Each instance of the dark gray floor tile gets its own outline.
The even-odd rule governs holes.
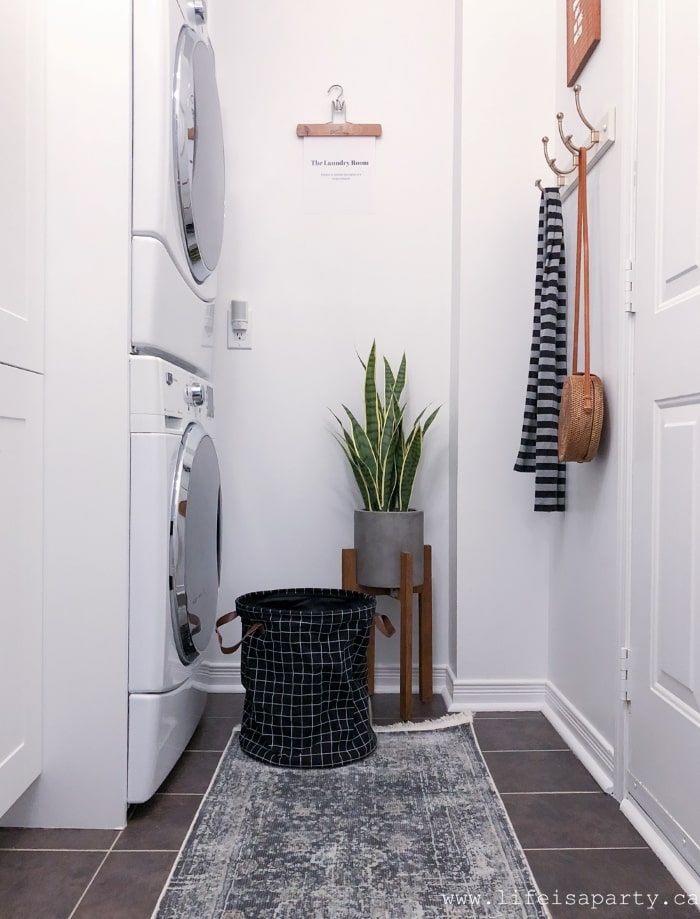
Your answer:
[[[641,919],[644,915],[648,919],[698,919],[699,914],[696,907],[687,905],[685,895],[650,849],[641,850],[546,852],[528,852],[527,857],[542,893],[550,898],[548,907],[555,919]],[[591,910],[593,894],[608,897],[608,903]],[[635,905],[634,892],[644,899],[643,905]],[[621,899],[623,894],[627,895],[627,904]],[[574,902],[566,903],[567,894]]]
[[[177,853],[159,852],[111,852],[88,890],[75,913],[75,919],[150,919],[160,893],[168,877]]]
[[[225,717],[234,719],[236,723],[240,722],[245,697],[245,693],[209,693],[204,714],[204,718],[212,717]]]
[[[643,839],[619,810],[619,803],[609,795],[555,794],[530,794],[526,795],[506,795],[503,800],[518,838],[523,848],[589,848],[629,846],[645,846]]]
[[[546,720],[543,714],[538,711],[478,711],[474,713],[474,720],[489,719],[513,719],[532,718]]]
[[[67,919],[104,857],[104,852],[84,852],[40,851],[22,852],[5,850],[0,852],[0,916],[4,919]]]
[[[375,694],[371,700],[372,715],[376,723],[391,723],[400,721],[400,709],[399,694]],[[412,706],[412,721],[421,721],[439,717],[447,713],[444,700],[440,694],[434,694],[432,700],[426,703],[421,702],[417,695],[413,695]]]
[[[559,749],[567,749],[567,745],[546,719],[525,718],[509,719],[475,719],[474,726],[479,744],[483,752],[497,750],[527,751]]]
[[[201,752],[192,751],[183,753],[177,764],[158,790],[159,793],[189,794],[203,794],[207,791],[209,784],[219,762],[221,756],[220,752]]]
[[[187,750],[203,750],[223,752],[229,742],[235,723],[234,719],[214,717],[206,717],[199,724],[188,745]]]
[[[483,754],[499,793],[528,792],[603,792],[572,752],[549,751],[543,752],[495,752]]]
[[[127,826],[120,835],[115,845],[115,850],[146,850],[150,849],[179,850],[202,799],[199,795],[156,795],[144,804],[137,805],[130,814]]]
[[[0,849],[60,849],[83,850],[108,850],[117,837],[119,830],[42,829],[38,828],[0,828]]]

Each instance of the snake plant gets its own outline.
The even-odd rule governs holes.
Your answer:
[[[364,397],[365,423],[364,428],[348,407],[342,405],[350,423],[347,427],[339,417],[333,413],[342,431],[342,436],[335,435],[349,462],[367,511],[408,511],[418,466],[420,462],[424,437],[439,411],[439,406],[421,423],[427,408],[420,412],[407,434],[404,430],[405,403],[400,403],[406,382],[406,355],[402,357],[398,370],[395,374],[388,361],[384,358],[384,402],[376,386],[376,342],[373,342],[370,353],[366,362],[359,358],[364,370]]]

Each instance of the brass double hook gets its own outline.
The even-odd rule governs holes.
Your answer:
[[[581,108],[580,99],[581,86],[577,83],[573,88],[575,96],[575,102],[578,114],[584,124],[590,132],[590,142],[586,145],[576,146],[572,140],[572,134],[564,135],[563,124],[564,114],[560,112],[556,114],[559,134],[562,142],[566,148],[572,155],[572,163],[569,169],[560,169],[556,164],[556,157],[551,157],[548,149],[549,137],[543,135],[542,140],[544,156],[548,165],[557,177],[558,188],[566,185],[566,176],[572,173],[578,168],[579,160],[579,152],[584,146],[586,150],[592,149],[600,140],[600,133],[585,116]],[[541,179],[537,179],[534,185],[543,191]]]

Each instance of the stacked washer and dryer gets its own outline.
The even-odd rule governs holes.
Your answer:
[[[208,37],[206,0],[133,0],[133,194],[131,355],[130,359],[131,439],[128,786],[127,799],[131,804],[149,799],[181,756],[203,712],[207,695],[194,682],[200,660],[213,634],[220,576],[221,500],[219,467],[214,442],[214,392],[211,379],[216,271],[222,244],[224,205],[224,150],[213,53]]]

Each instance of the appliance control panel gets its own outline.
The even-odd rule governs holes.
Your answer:
[[[172,395],[180,404],[180,411],[175,414],[180,415],[214,418],[213,398],[213,389],[207,382],[189,374],[185,371],[181,371],[176,375],[168,370],[165,377],[167,387],[173,387]],[[166,397],[164,401],[166,407],[165,413],[170,414],[171,399]]]
[[[207,418],[214,418],[213,388],[209,385],[201,381],[186,384],[184,392],[185,401],[189,407],[204,407]]]
[[[131,360],[131,399],[132,431],[162,429],[174,431],[194,421],[210,421],[214,419],[214,395],[212,386],[205,380],[188,371],[157,358],[139,356]]]

